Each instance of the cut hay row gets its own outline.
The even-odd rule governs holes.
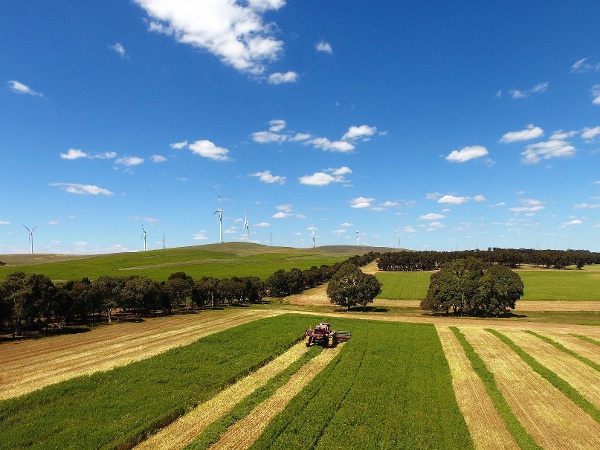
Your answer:
[[[100,336],[93,336],[88,345],[69,345],[65,348],[49,345],[48,351],[34,355],[29,354],[27,358],[19,359],[14,358],[5,365],[0,382],[0,400],[20,396],[46,386],[78,376],[107,370],[151,357],[174,347],[185,345],[216,332],[274,314],[255,311],[236,311],[231,314],[205,317],[201,314],[183,325],[178,321],[155,322],[158,327],[138,332],[130,330],[129,335],[124,335],[117,324],[98,330]],[[114,337],[109,334],[113,329],[117,333]]]
[[[463,330],[468,340],[493,374],[499,388],[516,416],[538,444],[545,448],[552,449],[579,448],[600,448],[600,425],[562,393],[533,370],[501,340],[486,331],[479,329]]]
[[[134,448],[141,450],[155,449],[168,450],[182,449],[191,442],[211,424],[227,413],[240,401],[265,384],[272,378],[288,367],[306,353],[307,349],[303,342],[295,346],[268,364],[224,390],[208,401],[200,405]]]
[[[471,364],[458,340],[448,327],[436,327],[445,354],[449,364],[452,377],[452,382],[459,407],[464,417],[476,447],[482,450],[516,449],[520,448],[493,404],[482,381]]]
[[[596,354],[589,358],[565,346],[561,343],[549,336],[537,333],[531,330],[527,330],[528,333],[535,336],[551,345],[557,349],[575,358],[600,373],[600,364],[595,361],[599,361],[600,353],[600,348]]]
[[[554,340],[568,349],[592,361],[600,362],[600,345],[597,345],[592,342],[585,340],[573,335],[562,333],[544,332],[545,335]]]
[[[324,351],[307,363],[291,377],[287,383],[275,392],[273,396],[258,406],[247,416],[233,425],[211,448],[216,450],[227,449],[246,449],[250,447],[277,414],[284,410],[289,401],[305,388],[307,384],[315,378],[337,355],[343,346],[339,345],[335,348]]]
[[[546,342],[531,334],[521,331],[504,331],[501,333],[510,339],[523,350],[544,366],[564,380],[577,390],[581,395],[598,408],[600,408],[600,373],[582,362],[563,352]]]

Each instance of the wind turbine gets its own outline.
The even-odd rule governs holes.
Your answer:
[[[213,214],[213,215],[218,213],[219,221],[219,231],[220,229],[219,236],[219,242],[221,243],[223,242],[222,235],[222,223],[223,211],[220,206],[220,195],[219,198],[218,208]]]
[[[245,215],[244,222],[244,228],[246,231],[247,242],[249,242],[249,224],[246,217],[246,213]]]
[[[34,232],[37,227],[35,227],[31,229],[24,225],[23,226],[28,230],[29,234],[29,241],[31,245],[31,254],[34,254],[34,236],[33,238]]]
[[[315,248],[315,234],[313,229],[311,232],[311,237],[313,244],[313,248]]]
[[[360,231],[356,230],[356,245],[359,246],[359,232]]]
[[[143,223],[142,226],[142,234],[141,238],[143,239],[144,243],[144,251],[148,250],[147,249],[147,233],[145,229]]]

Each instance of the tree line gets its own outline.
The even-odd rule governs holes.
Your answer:
[[[439,269],[445,264],[460,259],[465,259],[472,257],[479,259],[488,265],[496,264],[512,268],[516,268],[523,264],[529,264],[541,267],[559,269],[563,269],[570,266],[575,266],[580,269],[587,265],[600,264],[600,253],[583,250],[552,250],[518,249],[489,248],[485,250],[474,250],[443,252],[433,251],[411,251],[389,252],[381,254],[378,260],[378,268],[383,271],[431,271]]]
[[[338,263],[305,269],[278,270],[264,281],[257,277],[234,277],[222,279],[206,276],[196,281],[184,272],[176,272],[170,275],[166,281],[157,282],[146,276],[114,277],[106,274],[94,280],[85,277],[80,281],[69,281],[54,284],[46,275],[26,273],[18,271],[12,272],[0,283],[0,329],[10,329],[14,337],[28,330],[47,331],[50,323],[62,327],[77,323],[93,323],[100,320],[110,322],[117,311],[119,315],[150,316],[156,314],[171,314],[178,311],[219,307],[226,305],[260,303],[265,296],[280,297],[298,293],[329,281],[344,263],[359,267],[375,260],[380,254],[372,252],[361,256],[357,255]]]

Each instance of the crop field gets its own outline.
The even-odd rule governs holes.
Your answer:
[[[2,373],[4,400],[0,400],[0,449],[29,448],[115,448],[136,446],[141,449],[200,448],[439,448],[596,448],[600,447],[600,331],[597,327],[563,326],[506,323],[488,320],[478,325],[444,322],[425,324],[364,320],[366,316],[345,319],[346,313],[327,317],[233,309],[180,317],[150,320],[146,323],[113,324],[85,334],[0,345],[1,353],[11,367]],[[352,330],[353,339],[332,349],[308,348],[297,341],[306,327],[326,318],[338,329]],[[95,355],[96,361],[118,357],[119,349],[136,349],[140,356],[127,363],[126,358],[104,371],[84,371]],[[149,347],[172,337],[170,349],[144,353],[144,345]]]
[[[525,288],[525,292],[522,301],[600,301],[600,266],[586,266],[583,270],[523,269],[516,270],[523,281]],[[426,297],[431,272],[379,272],[375,275],[383,285],[382,293],[377,297],[382,299],[399,300],[420,300]]]
[[[206,276],[221,278],[253,276],[265,279],[279,269],[289,270],[293,268],[304,270],[312,266],[329,265],[346,259],[356,254],[352,247],[340,247],[313,249],[299,249],[263,246],[243,243],[229,243],[142,252],[136,252],[84,257],[66,257],[58,258],[54,255],[14,255],[0,256],[0,260],[8,264],[0,267],[0,279],[4,279],[9,272],[16,270],[43,274],[53,280],[80,280],[84,277],[94,279],[104,275],[127,277],[133,275],[144,275],[158,281],[166,280],[170,274],[181,271],[185,272],[196,280]]]

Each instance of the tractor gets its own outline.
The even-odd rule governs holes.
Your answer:
[[[307,329],[304,335],[304,341],[307,347],[309,347],[315,344],[325,347],[335,347],[340,342],[344,342],[350,339],[353,334],[349,331],[335,331],[330,329],[330,323],[326,322],[321,322],[313,328]]]

